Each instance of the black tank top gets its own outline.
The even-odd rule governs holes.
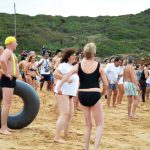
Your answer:
[[[146,81],[144,70],[143,70],[141,74],[140,79],[141,81],[145,80]]]
[[[79,77],[80,84],[79,89],[83,89],[94,88],[100,88],[99,83],[100,74],[99,71],[100,64],[99,62],[95,71],[91,73],[87,73],[83,72],[82,68],[81,67],[81,63],[79,63],[78,73]]]

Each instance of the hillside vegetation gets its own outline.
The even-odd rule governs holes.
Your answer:
[[[98,55],[101,56],[109,56],[115,54],[120,54],[133,53],[137,54],[141,53],[150,52],[150,9],[149,9],[135,15],[113,16],[107,16],[89,17],[85,16],[83,17],[69,16],[71,17],[53,16],[41,15],[33,16],[23,15],[17,14],[17,32],[18,48],[18,52],[23,49],[28,50],[34,50],[39,52],[43,44],[49,49],[56,50],[57,48],[74,47],[77,49],[83,47],[87,42],[92,41],[96,43],[97,47]],[[0,13],[0,44],[3,45],[5,37],[10,35],[14,35],[14,15],[10,14]]]

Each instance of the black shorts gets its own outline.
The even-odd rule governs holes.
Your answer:
[[[91,92],[87,91],[89,92],[85,91],[80,91],[78,92],[78,96],[80,103],[84,106],[90,106],[88,107],[93,106],[100,100],[101,96],[101,93],[99,92],[92,92],[94,91]]]
[[[50,74],[40,74],[44,77],[41,79],[41,82],[48,81],[50,81]]]
[[[6,77],[3,73],[0,81],[0,85],[3,89],[4,87],[9,88],[14,88],[16,85],[16,77],[13,77],[11,81],[10,78]]]

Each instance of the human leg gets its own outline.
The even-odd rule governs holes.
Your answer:
[[[1,128],[0,132],[3,134],[10,134],[10,131],[7,126],[7,122],[9,111],[12,101],[13,94],[14,90],[14,88],[2,88],[3,96],[2,104],[1,119]]]
[[[70,127],[71,122],[74,112],[74,101],[73,96],[70,100],[69,98],[69,110],[68,119],[67,117],[68,121],[67,119],[64,125],[64,136],[67,137],[68,135],[69,129],[69,125]]]
[[[132,100],[133,102],[132,96],[127,96],[128,100],[128,117],[130,118],[132,115],[132,111],[131,113],[132,107]]]
[[[118,84],[118,88],[117,101],[118,104],[121,104],[124,92],[124,89],[123,84]]]
[[[112,92],[112,90],[110,88],[108,91],[107,104],[108,109],[110,107],[110,103]]]
[[[137,106],[138,106],[139,97],[137,96],[133,96],[133,104],[132,113],[132,117],[135,118],[137,116],[135,114]]]
[[[92,121],[91,116],[90,107],[85,106],[81,105],[81,108],[83,112],[86,125],[85,134],[85,150],[89,150],[90,139],[92,126]]]
[[[113,105],[111,106],[116,107],[116,101],[118,90],[116,89],[114,90],[113,91]]]
[[[61,143],[64,143],[64,141],[65,140],[61,139],[60,135],[61,137],[61,132],[64,127],[64,125],[68,124],[66,123],[68,119],[69,109],[69,100],[68,96],[64,95],[56,95],[57,100],[60,113],[60,114],[57,120],[56,125],[56,131],[54,141]]]
[[[91,106],[91,110],[93,114],[93,115],[96,125],[95,140],[95,146],[94,150],[98,150],[99,148],[99,146],[102,135],[104,123],[104,118],[102,106],[100,101],[98,101],[92,108]]]

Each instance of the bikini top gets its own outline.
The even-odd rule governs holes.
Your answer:
[[[27,69],[31,71],[36,71],[36,69],[32,68]]]
[[[100,64],[99,62],[95,71],[91,73],[86,73],[82,70],[81,65],[81,63],[79,63],[78,73],[79,77],[80,84],[79,89],[83,89],[94,88],[100,88],[99,83],[100,74],[99,72]]]

